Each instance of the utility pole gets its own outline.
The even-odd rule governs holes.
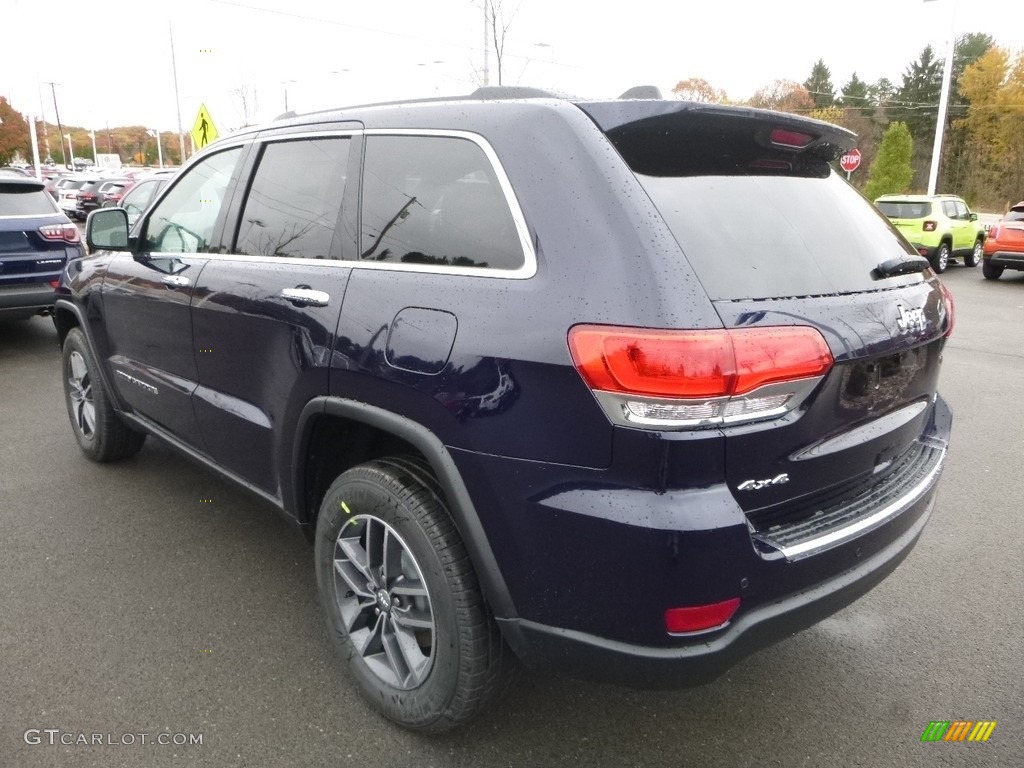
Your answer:
[[[177,121],[180,153],[179,158],[179,166],[184,165],[185,161],[185,150],[184,135],[182,127],[180,100],[174,47],[173,28],[169,21],[170,42],[171,52],[177,116]]]
[[[40,113],[39,117],[42,122],[43,128],[46,151],[47,158],[51,158],[51,153],[48,135],[48,131],[43,106],[43,99],[41,93],[41,88],[39,83],[37,80],[37,93],[39,97],[40,105]]]
[[[59,114],[55,92],[55,87],[57,83],[50,81],[51,89],[54,105],[56,118],[61,139],[62,149],[62,155],[63,153],[63,138],[64,134]],[[73,156],[70,160],[72,171],[74,166]],[[65,158],[65,165],[68,165],[67,158]]]

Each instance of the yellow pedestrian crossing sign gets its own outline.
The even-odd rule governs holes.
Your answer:
[[[191,134],[196,152],[203,149],[218,138],[219,133],[205,105],[201,104],[197,117],[191,130]]]

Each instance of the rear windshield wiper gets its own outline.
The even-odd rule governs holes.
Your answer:
[[[873,271],[873,278],[878,279],[910,274],[921,272],[930,267],[930,263],[927,259],[920,257],[913,256],[908,258],[898,257],[887,260],[877,265]]]

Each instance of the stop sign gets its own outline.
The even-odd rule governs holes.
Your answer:
[[[855,171],[859,166],[861,162],[861,154],[859,150],[855,148],[848,153],[843,155],[840,159],[840,168],[848,173]]]

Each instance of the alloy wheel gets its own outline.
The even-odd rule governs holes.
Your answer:
[[[368,668],[382,681],[395,688],[409,690],[421,684],[429,674],[434,658],[435,622],[429,593],[420,568],[410,549],[394,529],[379,518],[357,514],[348,519],[340,531],[334,546],[335,593],[345,630]]]
[[[84,359],[80,353],[76,351],[70,355],[70,373],[68,377],[69,389],[68,393],[71,400],[74,420],[76,427],[86,439],[91,439],[95,436],[96,420],[96,414],[91,381],[91,377]]]

